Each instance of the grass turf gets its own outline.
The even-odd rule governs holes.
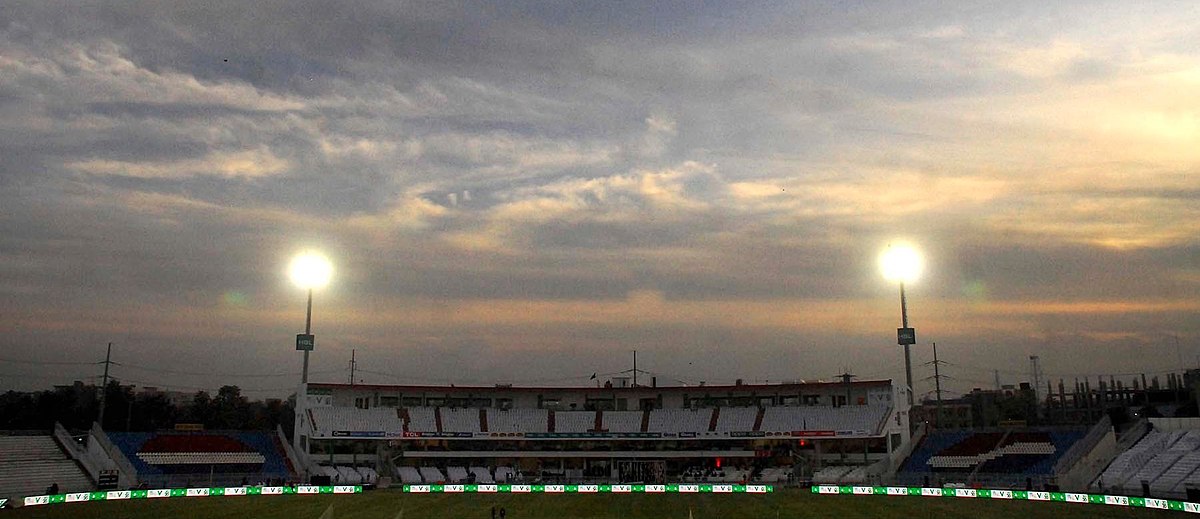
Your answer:
[[[1047,518],[1060,519],[1138,517],[1183,517],[1181,512],[1089,504],[900,496],[813,495],[807,490],[788,490],[767,494],[406,494],[393,490],[381,490],[355,495],[310,495],[173,498],[122,501],[69,503],[2,511],[2,519],[63,518],[127,519],[183,517],[202,519],[215,518],[318,519],[332,506],[333,519],[388,519],[457,518],[490,519],[491,506],[505,507],[508,519],[558,519],[562,518],[629,519],[700,518],[832,518],[839,519],[872,518],[936,519]]]

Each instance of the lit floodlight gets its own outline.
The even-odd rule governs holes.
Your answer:
[[[902,244],[896,244],[888,247],[879,257],[879,265],[884,278],[890,281],[904,283],[915,281],[921,273],[923,264],[920,254],[910,246]]]
[[[320,288],[328,284],[332,274],[332,266],[330,262],[324,255],[314,252],[305,252],[293,259],[289,267],[289,275],[293,283],[302,288],[309,289]]]

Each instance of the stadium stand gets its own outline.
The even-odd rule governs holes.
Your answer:
[[[337,466],[336,471],[337,475],[333,481],[336,484],[360,484],[362,479],[360,474],[351,467]]]
[[[394,408],[384,408],[362,409],[351,407],[315,407],[310,410],[314,427],[323,434],[332,436],[334,431],[383,432],[395,432],[403,430],[403,423]]]
[[[975,430],[934,430],[929,432],[904,463],[896,476],[897,481],[904,484],[920,484],[926,480],[936,483],[986,484],[998,487],[1023,487],[1035,481],[1040,485],[1053,482],[1062,469],[1058,463],[1073,446],[1088,434],[1090,428],[1078,427],[1041,427],[1037,428]],[[841,483],[855,483],[858,474],[847,474],[842,477]]]
[[[435,484],[440,483],[444,483],[447,479],[437,467],[424,466],[418,468],[421,477],[425,483]]]
[[[752,478],[768,477],[808,481],[813,470],[829,463],[850,463],[874,467],[886,459],[889,471],[912,450],[902,389],[887,380],[845,383],[805,382],[711,386],[618,386],[627,382],[615,381],[595,387],[432,386],[309,384],[309,398],[299,400],[293,446],[298,460],[318,459],[331,465],[360,465],[366,458],[406,482],[450,481],[503,482],[513,479],[556,483],[674,481],[689,467],[697,467],[697,481],[743,481]],[[358,455],[336,454],[352,442]],[[880,482],[882,472],[872,467],[870,480]],[[344,408],[351,402],[370,410]],[[858,402],[853,405],[834,405],[846,401]]]
[[[109,432],[108,436],[137,471],[139,481],[153,486],[204,482],[214,484],[237,484],[241,481],[263,481],[275,479],[290,480],[293,474],[275,435],[267,432],[235,432],[171,433]]]
[[[454,483],[461,483],[466,481],[469,479],[469,475],[466,469],[460,466],[448,466],[446,472],[447,477],[449,482]]]
[[[365,484],[374,485],[378,483],[379,475],[375,469],[368,467],[356,467],[355,469],[358,471],[361,477],[361,481]]]
[[[471,474],[475,476],[476,483],[481,484],[490,484],[495,482],[495,481],[488,469],[484,467],[473,466],[469,468]]]
[[[813,475],[813,483],[818,484],[835,484],[840,482],[844,476],[848,474],[853,468],[849,466],[828,466],[816,471]]]
[[[488,409],[487,414],[489,432],[511,433],[516,432],[548,432],[548,411],[544,409],[510,409],[506,410]]]
[[[511,467],[501,466],[496,468],[494,472],[495,476],[494,480],[498,483],[505,483],[514,480],[516,475],[515,471]]]
[[[782,467],[766,467],[758,475],[757,480],[764,483],[776,483],[787,482],[791,476],[791,472],[788,468]]]
[[[707,431],[714,409],[659,409],[652,412],[648,423],[647,432],[686,432]]]
[[[481,425],[479,417],[479,409],[471,408],[440,408],[440,412],[443,432],[481,432]]]
[[[602,414],[603,429],[607,431],[618,432],[641,432],[641,425],[644,412],[640,411],[607,411]]]
[[[82,469],[49,434],[0,436],[0,497],[17,497],[44,494],[50,485],[57,483],[61,492],[78,492],[94,490],[95,486]]]
[[[754,423],[759,411],[758,407],[746,407],[742,408],[733,407],[729,408],[722,408],[718,417],[715,431],[720,432],[745,432],[754,430]]]
[[[1153,428],[1124,451],[1117,455],[1105,470],[1100,474],[1092,488],[1115,494],[1144,495],[1143,483],[1147,484],[1153,497],[1184,498],[1189,488],[1200,488],[1200,420],[1194,419],[1151,419]]]
[[[1098,481],[1098,487],[1114,491],[1123,491],[1124,483],[1127,481],[1152,459],[1167,448],[1170,434],[1158,431],[1151,431],[1129,449],[1117,456],[1101,475]]]
[[[597,415],[595,411],[558,411],[554,413],[555,421],[555,432],[564,433],[581,433],[594,430]]]
[[[820,406],[770,407],[766,408],[760,427],[761,431],[850,431],[861,434],[873,434],[878,431],[891,410],[890,406],[874,405],[836,407]]]
[[[399,477],[404,484],[421,484],[423,480],[421,475],[417,468],[408,466],[398,466],[396,469],[396,476]]]
[[[435,408],[431,407],[415,407],[406,409],[409,419],[404,429],[405,431],[426,432],[433,432],[438,430],[436,422]]]

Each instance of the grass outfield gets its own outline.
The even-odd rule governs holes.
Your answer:
[[[611,518],[689,518],[689,510],[694,518],[833,518],[838,519],[871,518],[935,519],[1050,518],[1186,517],[1183,512],[1087,504],[902,496],[813,495],[807,490],[790,490],[766,494],[406,494],[393,490],[381,490],[354,495],[309,495],[173,498],[127,501],[70,503],[0,511],[1,519],[63,518],[98,519],[220,518],[317,519],[332,505],[333,519],[377,518],[382,519],[462,518],[489,519],[491,506],[505,507],[508,519]]]

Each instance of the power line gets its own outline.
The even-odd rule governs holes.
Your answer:
[[[114,361],[113,360],[112,364],[123,367],[132,368],[138,370],[167,374],[199,376],[216,376],[239,377],[297,377],[302,374],[298,372],[255,373],[206,372],[186,371],[163,368],[157,368]],[[310,374],[315,373],[322,374],[340,372],[340,368],[331,370],[317,371],[310,371]]]
[[[46,365],[69,366],[90,366],[103,364],[103,361],[99,362],[76,362],[54,361],[45,361],[25,360],[5,358],[0,358],[0,362],[34,365]]]

